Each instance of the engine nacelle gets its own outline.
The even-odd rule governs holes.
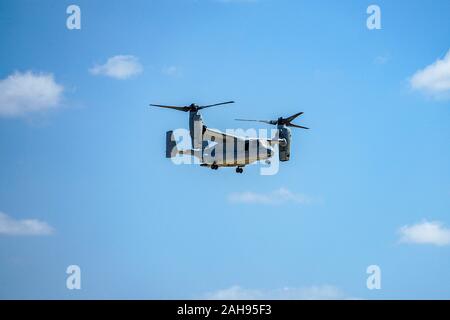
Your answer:
[[[280,143],[279,146],[279,160],[282,161],[289,161],[290,157],[290,146],[291,134],[290,129],[289,129],[285,127],[281,127],[278,131],[279,139],[283,139],[287,142],[285,143]]]

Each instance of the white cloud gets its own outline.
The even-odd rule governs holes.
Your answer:
[[[175,66],[173,66],[163,67],[162,72],[163,74],[169,76],[178,76],[180,73],[179,69]]]
[[[4,213],[0,212],[0,235],[5,235],[28,236],[49,235],[53,233],[53,228],[46,223],[35,219],[30,219],[16,220]]]
[[[313,199],[303,194],[294,193],[289,190],[285,188],[281,188],[274,191],[267,193],[258,193],[249,191],[237,193],[231,193],[227,199],[232,203],[262,204],[276,205],[291,202],[299,204],[309,204],[315,201]]]
[[[426,244],[430,244],[439,246],[450,245],[450,229],[445,227],[441,222],[435,221],[429,222],[424,220],[423,222],[415,224],[411,226],[406,225],[400,228],[399,232],[401,236],[400,242],[407,243]]]
[[[62,99],[63,86],[56,83],[52,74],[42,73],[35,73],[28,71],[23,73],[19,72],[15,72],[4,79],[0,79],[0,116],[7,117],[15,117],[22,116],[29,113],[40,112],[59,107]]]
[[[444,97],[450,93],[450,49],[442,60],[438,60],[430,65],[421,70],[417,71],[410,80],[411,87],[414,89],[436,97]]]
[[[118,55],[108,59],[106,63],[102,65],[97,65],[89,69],[90,73],[94,75],[103,75],[122,80],[127,79],[142,72],[143,68],[139,61],[137,57],[130,55]]]
[[[287,287],[279,289],[266,290],[254,289],[246,289],[239,286],[233,286],[229,288],[207,293],[204,297],[205,299],[214,300],[335,300],[350,299],[340,290],[334,286],[328,285],[323,285],[319,286],[314,286],[294,288]]]

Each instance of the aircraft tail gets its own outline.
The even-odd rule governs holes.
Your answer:
[[[186,155],[198,157],[200,160],[202,153],[202,149],[196,149],[180,150],[177,148],[177,144],[175,138],[173,134],[173,131],[167,131],[166,134],[166,158],[172,158],[178,155]]]
[[[173,135],[173,131],[167,131],[166,134],[166,158],[171,158],[175,156],[178,152],[177,145]]]

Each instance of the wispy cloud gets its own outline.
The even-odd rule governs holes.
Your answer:
[[[382,65],[386,64],[389,60],[390,59],[388,55],[380,55],[375,57],[374,62],[375,64]]]
[[[55,82],[53,74],[45,73],[33,73],[31,70],[26,72],[16,72],[3,79],[0,80],[0,116],[5,117],[20,117],[32,113],[41,112],[59,107],[62,99],[62,95],[64,90],[63,86]]]
[[[34,219],[30,219],[16,220],[4,213],[0,212],[0,235],[23,236],[32,236],[49,235],[53,233],[53,228],[45,222]]]
[[[295,193],[285,188],[280,188],[274,191],[266,193],[258,193],[250,191],[239,192],[231,193],[227,199],[232,203],[260,204],[269,205],[277,205],[286,203],[290,202],[300,204],[310,204],[316,200],[304,194],[299,193]]]
[[[400,242],[406,243],[425,244],[430,244],[439,246],[450,245],[450,229],[445,227],[441,222],[435,221],[430,222],[424,221],[413,225],[412,226],[406,225],[399,229],[400,236],[401,234]]]
[[[141,73],[143,71],[143,67],[140,63],[138,58],[132,55],[118,55],[112,57],[108,59],[106,63],[102,65],[97,65],[88,70],[92,75],[102,75],[111,77],[117,79],[124,80]]]
[[[411,77],[410,82],[411,87],[414,89],[438,98],[445,98],[450,97],[450,49],[442,60],[440,59],[428,66],[423,69],[418,71]]]
[[[321,285],[319,286],[313,286],[294,288],[287,287],[278,289],[265,290],[257,289],[246,289],[239,286],[233,286],[229,288],[208,293],[204,295],[204,299],[215,300],[335,300],[352,299],[345,295],[341,290],[334,286],[328,285]]]
[[[173,77],[175,76],[179,76],[180,74],[180,69],[175,66],[169,66],[162,68],[162,73],[165,75]]]

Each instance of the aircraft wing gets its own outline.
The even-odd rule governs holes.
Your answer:
[[[236,138],[237,140],[238,141],[245,141],[245,138],[243,137],[225,133],[218,130],[207,128],[206,129],[203,134],[203,140],[210,141],[214,141],[219,143],[222,141],[229,142],[233,142]]]
[[[257,140],[261,143],[266,147],[270,147],[277,144],[282,145],[282,146],[286,144],[286,139],[279,138],[265,139],[261,139],[248,137],[248,138],[243,137],[225,133],[215,129],[206,128],[203,134],[203,141],[214,141],[218,143],[225,141],[225,143],[232,143],[236,140],[236,143],[243,143],[249,140]]]
[[[278,144],[282,144],[280,145],[286,144],[286,139],[274,138],[273,139],[269,139],[265,140],[270,144],[268,145]]]

